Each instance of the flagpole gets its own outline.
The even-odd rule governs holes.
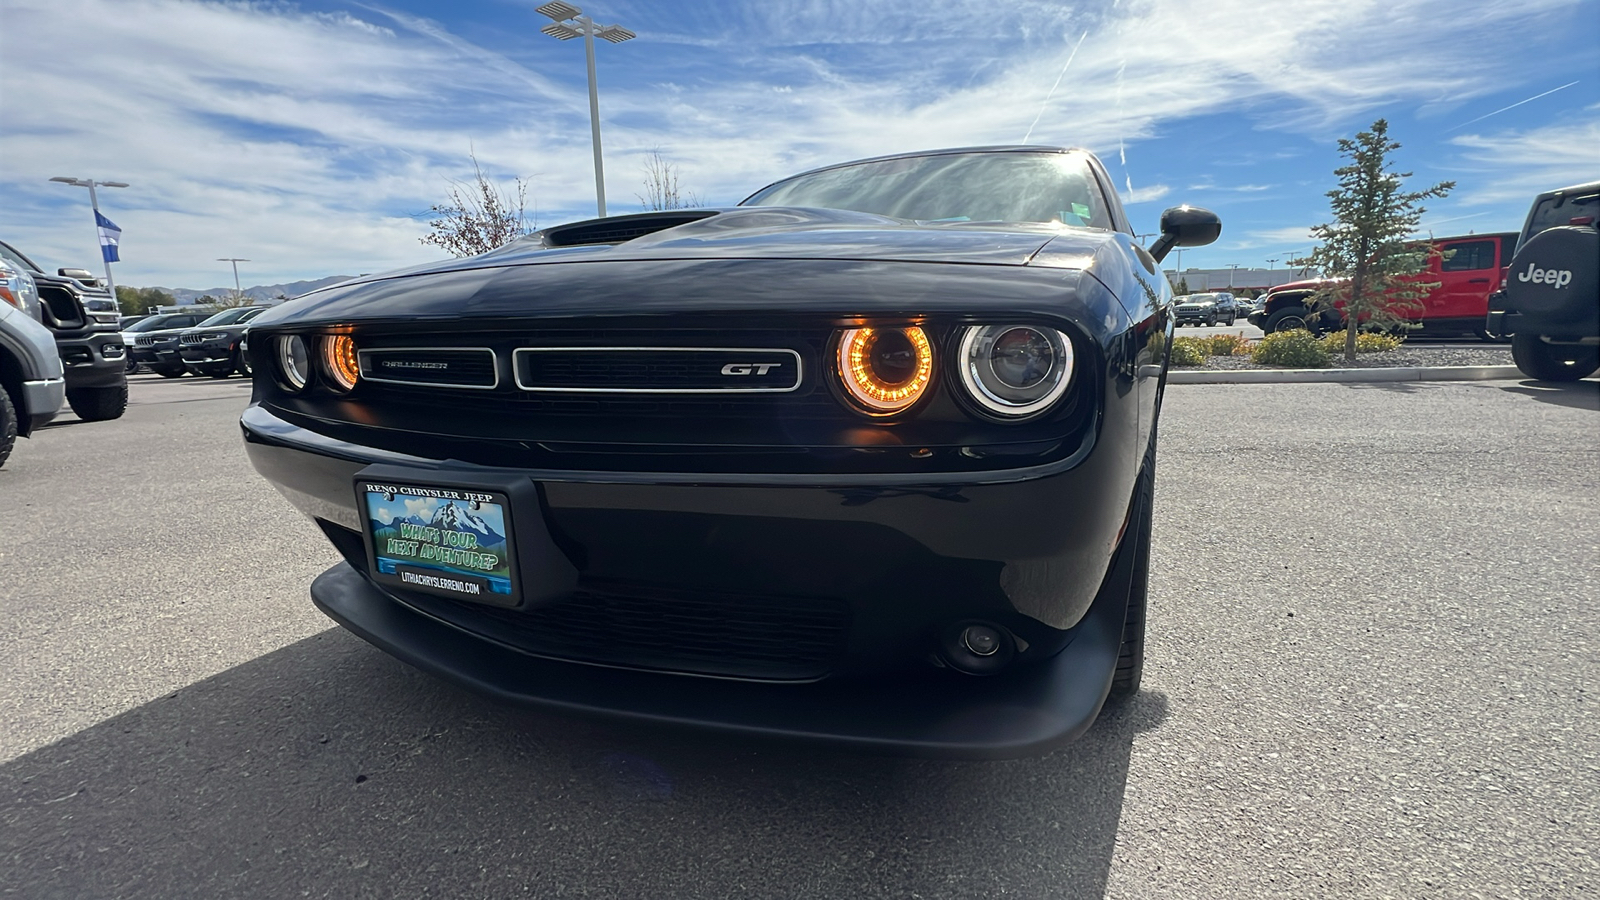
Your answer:
[[[114,305],[114,309],[120,313],[120,302],[117,297],[115,285],[113,280],[110,261],[105,259],[106,255],[102,247],[102,256],[104,268],[106,275],[107,287]],[[95,184],[94,180],[89,180],[87,185],[95,218],[97,236],[99,233],[99,214],[95,189]]]
[[[120,312],[120,302],[117,297],[110,262],[104,249],[105,245],[98,240],[101,231],[100,224],[101,215],[98,209],[96,186],[123,188],[128,187],[128,183],[111,181],[101,181],[63,176],[55,176],[50,181],[88,188],[91,201],[92,212],[96,228],[97,242],[101,247],[101,253],[106,277],[107,287],[116,311]]]

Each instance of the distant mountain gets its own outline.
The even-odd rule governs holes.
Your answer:
[[[348,280],[357,276],[332,276],[324,278],[280,284],[253,286],[242,291],[250,300],[270,303],[275,301],[280,295],[293,298],[317,289]],[[200,297],[208,295],[219,298],[231,295],[233,289],[224,287],[202,290],[158,287],[176,298],[179,304],[191,304],[197,301]]]

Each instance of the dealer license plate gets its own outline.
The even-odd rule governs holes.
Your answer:
[[[465,600],[508,606],[519,603],[508,500],[500,491],[359,480],[356,486],[360,508],[364,510],[372,576],[382,584]]]

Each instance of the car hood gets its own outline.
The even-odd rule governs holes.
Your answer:
[[[270,327],[286,320],[389,313],[483,315],[508,312],[505,302],[471,303],[511,291],[521,292],[528,311],[551,311],[580,302],[570,288],[558,300],[555,285],[585,284],[584,293],[592,292],[593,281],[605,272],[632,291],[641,287],[613,263],[708,263],[706,270],[728,271],[717,261],[763,261],[762,270],[796,272],[791,263],[810,260],[853,267],[862,272],[881,270],[881,264],[922,263],[977,267],[1047,266],[1054,269],[1088,269],[1098,251],[1117,240],[1116,232],[1029,223],[916,222],[848,211],[773,207],[682,211],[588,221],[542,231],[485,254],[350,280],[307,294],[260,315],[253,324]],[[630,226],[640,231],[663,222],[674,223],[618,243],[577,243],[589,235],[625,233]],[[433,296],[435,302],[420,302],[422,293]]]

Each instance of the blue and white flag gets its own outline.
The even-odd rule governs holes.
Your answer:
[[[118,249],[121,233],[121,229],[96,209],[95,214],[104,261],[108,263],[119,261]]]

